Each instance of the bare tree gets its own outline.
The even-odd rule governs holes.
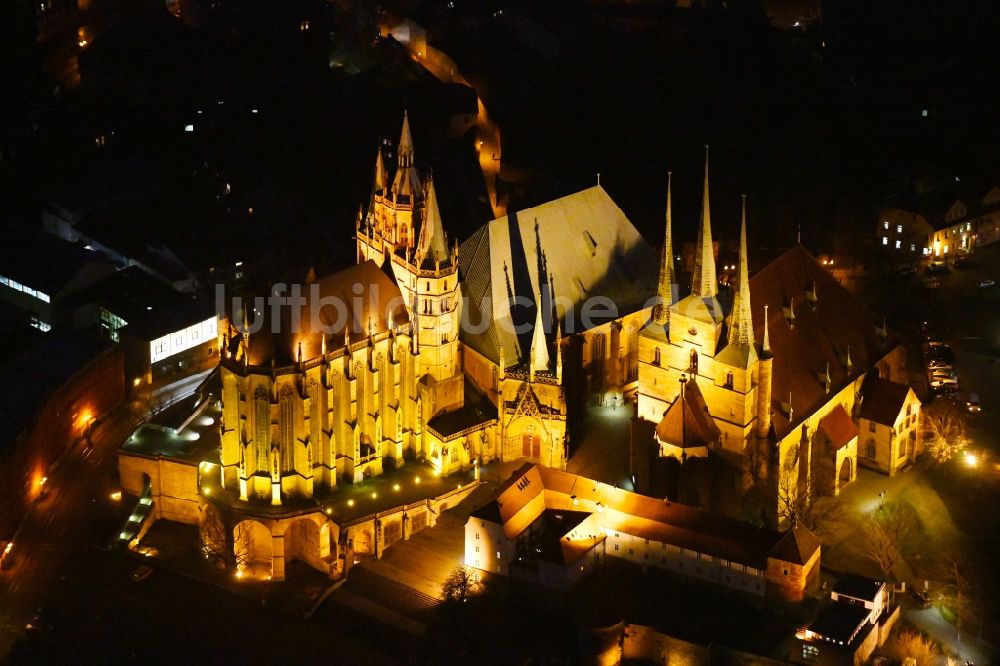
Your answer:
[[[251,529],[247,522],[241,522],[234,528],[234,544],[233,553],[237,570],[242,570],[248,568],[252,560],[253,552],[253,539]]]
[[[896,503],[889,503],[874,511],[862,520],[862,534],[861,547],[863,555],[877,564],[882,572],[883,578],[887,580],[894,567],[902,558],[902,549],[905,542],[914,532],[916,526],[911,511],[907,505]]]
[[[927,442],[927,451],[934,462],[941,464],[949,461],[968,447],[969,441],[964,413],[954,404],[950,403],[941,413],[924,412],[924,437]]]
[[[937,661],[938,649],[937,644],[923,634],[910,630],[901,630],[895,642],[895,650],[898,658],[906,664],[909,659],[916,666],[933,666]]]
[[[818,535],[829,534],[835,531],[845,517],[842,503],[835,497],[815,497],[811,487],[811,482],[799,483],[797,474],[794,470],[784,469],[778,482],[778,517],[780,522],[796,522],[812,531]]]
[[[942,577],[944,583],[940,596],[942,602],[954,609],[956,616],[956,633],[959,645],[963,628],[969,623],[979,623],[982,618],[982,604],[979,595],[980,591],[974,582],[983,578],[974,561],[969,558],[950,553],[943,558]]]
[[[468,598],[477,594],[480,590],[482,586],[478,573],[469,567],[459,566],[447,577],[442,586],[442,592],[446,600],[461,602],[465,602]]]
[[[217,509],[209,503],[204,510],[200,527],[200,538],[201,552],[206,559],[211,558],[226,559],[228,555],[226,544],[227,531],[224,523]]]

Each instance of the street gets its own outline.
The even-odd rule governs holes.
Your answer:
[[[49,495],[32,506],[15,538],[15,562],[12,568],[0,573],[0,655],[5,655],[25,631],[26,624],[35,616],[47,593],[58,581],[60,573],[71,558],[81,556],[101,535],[95,534],[89,518],[94,514],[92,503],[111,502],[110,491],[116,487],[117,447],[130,433],[134,427],[133,416],[125,406],[120,406],[115,412],[96,424],[91,435],[91,447],[82,439],[65,453],[49,472],[46,487]]]

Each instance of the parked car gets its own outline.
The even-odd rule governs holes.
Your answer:
[[[967,411],[971,413],[978,413],[981,411],[981,407],[979,397],[977,393],[970,393],[969,398],[966,404]]]
[[[930,276],[939,275],[946,275],[950,274],[951,270],[945,263],[939,262],[935,262],[926,267],[924,274]]]
[[[977,284],[981,288],[989,288],[995,286],[995,281],[992,279],[983,279]]]

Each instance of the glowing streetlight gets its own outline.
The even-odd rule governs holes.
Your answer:
[[[966,452],[964,459],[967,466],[974,468],[978,466],[979,462],[979,457],[975,453],[971,452]]]

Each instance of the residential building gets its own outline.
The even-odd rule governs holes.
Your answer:
[[[921,407],[921,403],[912,389],[907,385],[879,378],[874,378],[864,386],[858,418],[861,435],[861,447],[859,451],[859,463],[892,476],[913,462],[922,451],[918,435]]]

